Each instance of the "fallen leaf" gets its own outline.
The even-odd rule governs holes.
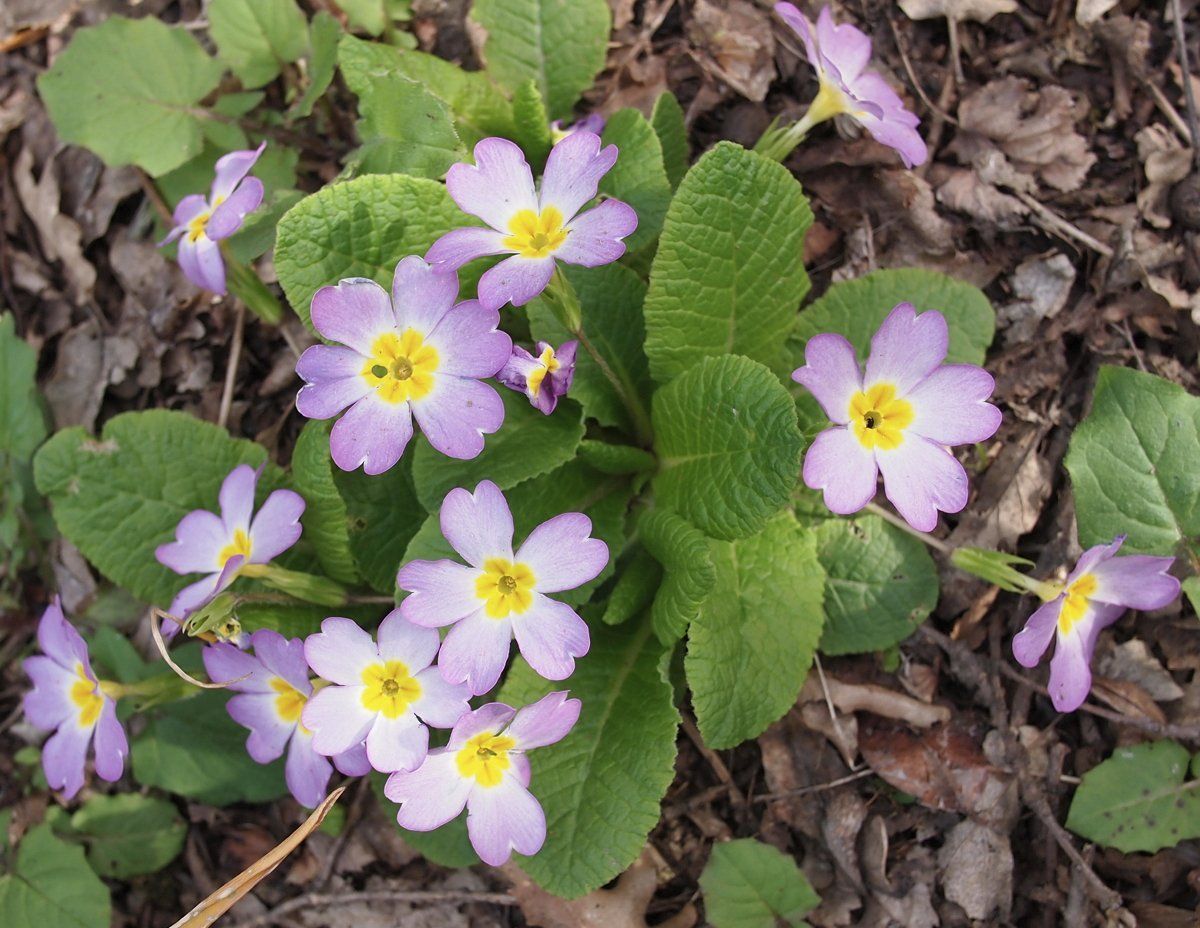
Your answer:
[[[967,21],[986,22],[996,15],[1015,12],[1018,6],[1015,0],[900,0],[900,7],[910,19],[921,20],[942,17],[959,22]]]
[[[33,154],[30,148],[24,146],[18,155],[11,172],[19,200],[26,213],[37,228],[42,250],[48,260],[61,263],[70,288],[72,298],[76,305],[82,305],[90,299],[96,280],[96,270],[84,257],[82,247],[82,231],[77,223],[60,212],[60,190],[49,160],[44,167],[39,181],[33,178]]]
[[[95,422],[107,384],[107,373],[104,356],[104,343],[97,321],[89,318],[65,333],[59,341],[54,369],[43,387],[43,393],[58,429],[79,425],[91,430]]]
[[[747,0],[696,0],[686,26],[687,36],[700,53],[701,64],[736,91],[754,102],[763,102],[776,73],[774,63],[774,44],[770,15]]]
[[[1181,699],[1184,694],[1183,690],[1141,639],[1132,639],[1102,652],[1096,662],[1096,671],[1109,679],[1121,680],[1136,684],[1155,700],[1164,702]]]
[[[1064,255],[1057,252],[1047,257],[1032,257],[1022,262],[1014,271],[1010,283],[1015,300],[998,308],[998,326],[1004,328],[1004,338],[1009,343],[1021,343],[1033,338],[1043,320],[1055,317],[1068,302],[1076,277],[1074,264]]]
[[[941,873],[943,893],[948,900],[960,906],[969,918],[975,921],[990,920],[995,914],[999,923],[1007,922],[1012,906],[1014,860],[1009,838],[978,822],[968,819],[959,823],[951,830],[938,854],[938,862]]]
[[[1192,151],[1184,146],[1164,125],[1152,124],[1141,129],[1134,137],[1147,182],[1146,186],[1138,192],[1136,202],[1142,218],[1151,225],[1160,229],[1169,229],[1173,221],[1170,210],[1169,199],[1171,188],[1190,173],[1192,166]]]
[[[1080,25],[1088,26],[1098,21],[1108,12],[1113,9],[1119,4],[1120,0],[1078,0],[1076,7],[1075,19]]]

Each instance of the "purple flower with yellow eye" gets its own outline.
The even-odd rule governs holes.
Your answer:
[[[1090,664],[1100,631],[1116,622],[1127,609],[1151,610],[1165,607],[1180,594],[1181,582],[1168,574],[1174,558],[1139,555],[1116,557],[1127,536],[1120,535],[1111,544],[1094,546],[1083,554],[1068,577],[1059,595],[1036,610],[1013,640],[1012,649],[1018,663],[1031,668],[1037,665],[1054,637],[1057,641],[1050,667],[1049,691],[1053,705],[1060,712],[1073,712],[1084,702],[1091,688],[1092,678]]]
[[[216,162],[214,179],[208,199],[203,194],[191,194],[180,201],[173,214],[174,226],[160,246],[179,240],[178,261],[186,276],[197,286],[220,295],[226,294],[226,273],[219,243],[240,229],[247,214],[258,208],[263,198],[264,190],[262,182],[256,178],[247,176],[265,148],[265,141],[257,149],[229,152]]]
[[[262,576],[261,567],[293,546],[303,532],[299,520],[305,509],[304,499],[291,490],[273,490],[255,515],[254,502],[257,481],[261,471],[244,464],[234,468],[223,482],[219,494],[220,516],[206,510],[195,510],[185,515],[176,528],[176,541],[157,547],[155,556],[160,563],[179,574],[204,573],[205,577],[186,587],[176,596],[170,608],[172,617],[182,620],[232,584],[238,576]],[[178,626],[170,625],[163,632],[168,638],[176,633]]]
[[[911,304],[901,303],[892,310],[872,339],[865,371],[860,368],[853,346],[840,334],[820,334],[807,341],[804,365],[791,376],[811,392],[834,425],[816,436],[803,461],[803,480],[809,488],[823,491],[825,504],[836,514],[859,512],[875,495],[878,476],[882,473],[886,495],[906,521],[921,532],[935,528],[939,512],[961,512],[968,499],[968,476],[947,446],[984,441],[997,431],[1002,417],[999,410],[987,401],[995,387],[993,377],[975,364],[943,364],[950,339],[945,318],[934,310],[918,315]]]
[[[562,120],[553,120],[550,125],[552,140],[557,142],[576,132],[583,131],[591,132],[597,136],[601,135],[606,124],[605,116],[597,112],[593,112],[569,125],[564,126]]]
[[[412,771],[393,774],[385,785],[385,796],[401,805],[396,818],[402,827],[415,831],[431,831],[455,819],[466,807],[468,836],[481,861],[496,867],[506,862],[514,851],[529,856],[540,851],[546,836],[546,820],[539,801],[528,791],[532,772],[525,752],[558,742],[569,733],[580,715],[581,701],[567,698],[567,692],[554,692],[519,710],[501,703],[490,703],[462,717],[454,727],[447,746],[430,751],[421,766]]]
[[[628,204],[608,198],[592,209],[580,212],[597,194],[599,182],[617,161],[618,149],[611,145],[601,149],[601,140],[594,132],[579,130],[569,134],[551,148],[539,190],[535,187],[531,169],[518,145],[503,138],[485,138],[474,147],[475,165],[462,163],[452,166],[447,175],[447,190],[462,210],[483,220],[490,228],[469,227],[451,230],[432,245],[425,257],[431,264],[456,269],[478,257],[503,254],[512,255],[484,273],[478,285],[479,300],[485,307],[498,309],[506,303],[521,307],[545,290],[559,261],[593,268],[616,261],[626,252],[623,239],[637,228],[637,214]]]
[[[573,380],[578,341],[567,341],[557,351],[547,342],[537,343],[538,353],[536,357],[520,346],[514,345],[510,359],[496,376],[502,384],[526,395],[533,406],[548,415],[554,411],[559,398],[566,395]]]
[[[819,80],[819,92],[802,121],[805,129],[838,115],[847,115],[856,121],[879,142],[895,150],[909,168],[921,164],[928,158],[927,147],[917,131],[920,119],[907,110],[899,96],[878,73],[867,69],[872,51],[870,39],[852,24],[834,24],[829,7],[823,8],[814,27],[792,3],[780,2],[775,5],[775,11],[803,42],[807,57]]]
[[[350,278],[319,290],[312,299],[312,323],[321,336],[338,344],[309,346],[297,362],[297,373],[307,384],[297,393],[297,410],[311,419],[329,419],[347,410],[334,425],[330,436],[331,456],[338,467],[349,472],[361,466],[368,475],[384,473],[398,462],[413,434],[414,418],[433,447],[451,458],[470,459],[482,452],[485,436],[498,430],[504,419],[504,404],[496,391],[481,380],[495,375],[510,357],[511,337],[498,329],[499,313],[472,300],[456,303],[460,285],[456,272],[434,268],[417,256],[407,256],[396,267],[391,296],[372,279]]]
[[[126,734],[116,716],[116,701],[92,670],[86,643],[64,615],[57,595],[40,619],[37,635],[42,654],[27,658],[21,665],[33,682],[33,688],[24,695],[23,708],[26,718],[37,729],[55,732],[43,745],[42,762],[49,787],[62,791],[67,799],[73,798],[83,785],[89,746],[94,743],[95,771],[103,779],[112,783],[121,777],[129,747]]]
[[[227,704],[227,711],[236,723],[251,730],[246,745],[248,754],[259,764],[271,763],[286,752],[285,779],[291,794],[303,806],[314,808],[325,798],[333,764],[345,775],[360,776],[370,771],[364,744],[357,745],[330,760],[313,749],[313,733],[301,724],[302,712],[313,692],[304,655],[304,640],[299,638],[289,639],[274,630],[262,629],[250,634],[251,655],[229,644],[220,643],[206,647],[202,655],[209,678],[215,682],[228,682],[228,688],[236,693]]]

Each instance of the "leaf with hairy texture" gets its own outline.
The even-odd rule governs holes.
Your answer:
[[[683,110],[674,94],[665,90],[657,99],[652,112],[650,121],[659,139],[663,155],[663,162],[672,190],[677,189],[688,168],[689,154],[685,118]]]
[[[109,890],[87,865],[82,848],[67,843],[54,835],[49,824],[42,824],[29,831],[21,841],[10,869],[0,877],[0,923],[7,928],[108,928],[112,914]]]
[[[408,545],[426,518],[426,510],[418,500],[412,478],[412,456],[406,456],[393,468],[381,475],[367,476],[360,471],[346,472],[336,468],[332,470],[334,482],[345,504],[348,520],[348,539],[351,552],[361,573],[374,590],[387,594],[394,593],[396,576]]]
[[[123,879],[156,872],[169,864],[181,852],[187,832],[187,826],[172,803],[165,800],[135,793],[115,795],[93,795],[70,819],[72,831],[82,837],[87,847],[88,861],[96,873],[102,876]]]
[[[707,917],[713,928],[798,928],[804,924],[803,917],[819,905],[821,900],[795,862],[775,848],[755,839],[747,838],[715,844],[700,881]]]
[[[285,64],[298,60],[306,51],[308,44],[308,30],[304,15],[293,0],[211,0],[207,8],[210,34],[217,47],[219,56],[240,79],[245,88],[260,87],[277,77]]]
[[[663,578],[651,609],[651,622],[659,641],[669,645],[683,636],[716,582],[716,573],[712,560],[708,541],[701,532],[673,512],[659,508],[645,513],[638,522],[639,541],[662,567]]]

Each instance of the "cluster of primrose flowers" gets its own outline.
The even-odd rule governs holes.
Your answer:
[[[485,480],[473,490],[451,489],[440,506],[440,530],[461,560],[413,561],[400,567],[396,584],[409,595],[382,620],[374,637],[350,618],[331,616],[306,640],[264,630],[211,643],[202,654],[209,678],[230,688],[229,715],[250,731],[246,751],[260,764],[284,756],[287,787],[301,804],[313,807],[325,796],[334,767],[349,776],[382,771],[402,827],[431,831],[466,811],[469,837],[483,861],[500,865],[513,852],[536,854],[545,839],[545,816],[532,792],[528,751],[564,739],[583,708],[563,690],[519,709],[497,702],[470,706],[499,682],[515,644],[532,669],[548,680],[566,680],[590,645],[589,627],[570,606],[552,597],[598,577],[610,556],[582,513],[564,513],[537,526],[514,552],[512,512],[497,485]],[[506,139],[486,138],[474,148],[474,163],[452,166],[446,182],[454,202],[487,225],[448,232],[424,254],[399,260],[390,294],[370,279],[347,279],[316,292],[310,310],[315,329],[330,342],[307,349],[297,363],[299,412],[312,419],[334,418],[330,455],[341,469],[380,474],[400,461],[417,424],[435,449],[454,458],[473,458],[503,423],[503,403],[485,380],[494,377],[548,415],[571,386],[577,341],[525,350],[498,328],[503,305],[522,306],[553,285],[558,261],[592,268],[618,260],[638,222],[633,208],[612,198],[586,209],[619,153],[599,140],[602,120],[593,117],[556,136],[539,188],[520,149]],[[801,476],[835,514],[857,513],[873,499],[881,476],[887,498],[915,532],[932,532],[941,513],[959,513],[969,500],[968,474],[949,449],[990,439],[1001,425],[991,375],[974,364],[945,364],[950,334],[943,315],[900,303],[876,331],[865,367],[842,335],[812,337],[793,378],[814,396],[831,422],[806,451]],[[1062,585],[1006,578],[1045,599],[1011,644],[1018,662],[1034,667],[1056,636],[1049,693],[1060,712],[1079,708],[1091,688],[1090,662],[1099,632],[1129,609],[1160,609],[1180,594],[1167,557],[1117,556],[1124,538],[1087,550]],[[287,588],[296,576],[273,562],[301,536],[305,500],[290,490],[276,490],[254,511],[258,472],[243,464],[223,480],[217,513],[200,510],[185,515],[156,559],[179,575],[202,574],[176,596],[170,613],[183,624],[243,576]],[[39,622],[39,654],[23,665],[34,683],[23,704],[29,721],[52,734],[42,749],[48,783],[71,797],[81,788],[92,743],[97,775],[110,781],[120,778],[129,746],[115,707],[128,688],[95,677],[85,644],[54,600]],[[792,126],[770,129],[757,147],[772,158],[785,156],[817,122],[842,114],[855,120],[912,166],[927,157],[913,117],[879,75],[869,71],[870,41],[857,28],[835,25],[826,8],[814,27],[790,3],[775,9],[800,38],[821,86],[808,114]],[[180,265],[196,284],[223,294],[226,275],[220,245],[262,201],[262,183],[249,176],[262,148],[221,158],[209,198],[188,196],[175,212]],[[459,301],[457,269],[477,257],[508,255],[481,277],[476,298]],[[450,730],[446,746],[430,749],[429,728]]]

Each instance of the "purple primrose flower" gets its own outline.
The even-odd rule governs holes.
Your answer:
[[[840,334],[819,334],[808,341],[805,351],[806,364],[791,375],[812,393],[834,425],[817,436],[803,459],[803,480],[809,488],[823,490],[825,504],[835,513],[846,514],[860,510],[875,496],[878,474],[882,472],[886,495],[906,521],[921,532],[935,528],[939,512],[961,512],[968,499],[968,474],[946,447],[985,440],[995,433],[1001,421],[1001,411],[986,401],[994,389],[994,380],[983,368],[967,364],[942,364],[948,349],[948,327],[942,314],[931,310],[918,316],[910,303],[900,303],[893,309],[872,338],[870,356],[862,372],[851,344]]]
[[[483,220],[490,228],[468,227],[451,230],[432,245],[425,258],[433,264],[456,269],[478,257],[501,254],[512,255],[484,273],[478,285],[479,301],[486,307],[497,309],[509,302],[522,307],[547,287],[558,260],[591,268],[616,261],[626,251],[623,239],[637,228],[637,214],[627,203],[607,198],[594,208],[580,212],[597,194],[599,181],[615,164],[619,151],[611,145],[601,149],[601,138],[591,131],[573,131],[554,146],[547,160],[540,191],[535,188],[531,169],[518,145],[503,138],[485,138],[474,147],[475,165],[460,163],[450,167],[446,182],[449,193],[462,210]]]
[[[809,127],[840,114],[849,115],[879,142],[895,150],[909,168],[923,163],[928,157],[927,147],[917,131],[920,119],[906,110],[899,96],[878,73],[866,69],[871,57],[871,40],[851,24],[835,25],[829,6],[822,9],[815,28],[792,3],[780,2],[775,5],[775,11],[803,42],[807,57],[819,80],[820,89],[805,119]]]
[[[157,547],[155,554],[158,561],[178,574],[202,572],[206,577],[182,589],[169,607],[172,617],[182,620],[232,584],[239,575],[256,576],[263,574],[260,568],[295,544],[302,532],[299,520],[305,509],[304,499],[291,490],[273,490],[255,515],[254,502],[257,481],[261,471],[244,464],[234,468],[223,482],[219,494],[220,516],[206,510],[195,510],[185,515],[176,528],[176,541]],[[173,636],[179,627],[172,625],[163,631],[167,637]]]
[[[247,176],[265,148],[265,141],[257,149],[229,152],[216,162],[214,179],[208,200],[201,194],[191,194],[180,201],[173,214],[175,225],[159,246],[178,240],[178,261],[186,276],[197,286],[220,295],[226,294],[226,274],[219,243],[240,229],[247,214],[258,208],[263,198],[264,189],[261,180]]]
[[[483,862],[496,867],[507,861],[513,850],[528,856],[539,852],[546,837],[546,821],[541,805],[528,789],[531,771],[525,752],[555,743],[567,735],[578,719],[581,707],[578,699],[567,699],[567,692],[553,692],[519,711],[501,703],[490,703],[464,716],[455,724],[447,747],[431,750],[422,765],[413,771],[393,774],[386,783],[385,795],[401,805],[396,819],[402,827],[415,831],[432,831],[457,817],[466,806],[468,835],[475,850]]]
[[[548,415],[554,411],[559,398],[566,395],[573,380],[578,342],[573,340],[564,343],[557,351],[548,342],[537,342],[538,353],[536,357],[520,346],[514,344],[511,357],[497,375],[497,379],[506,386],[526,395],[534,407]]]
[[[302,805],[312,809],[325,798],[332,769],[330,761],[312,748],[313,734],[301,724],[302,712],[313,692],[304,655],[304,642],[301,638],[288,639],[274,630],[260,629],[249,637],[255,654],[250,655],[229,644],[220,643],[204,648],[203,659],[208,676],[215,682],[230,682],[229,688],[237,693],[227,703],[227,710],[236,723],[251,730],[245,746],[252,759],[261,764],[271,763],[287,751],[285,779],[291,794]],[[344,775],[365,775],[370,769],[364,746],[360,744],[333,758],[333,762]]]
[[[313,732],[313,747],[318,753],[335,756],[365,741],[368,760],[374,769],[386,773],[417,768],[425,757],[428,746],[428,727],[451,728],[469,708],[467,688],[446,683],[433,662],[440,646],[437,631],[412,625],[395,609],[380,624],[376,640],[349,618],[331,617],[322,622],[322,631],[306,638],[303,654],[314,671],[333,684],[317,691],[302,712],[302,724]]]
[[[598,112],[593,112],[580,119],[565,126],[561,120],[555,120],[551,122],[550,127],[552,139],[555,143],[576,132],[583,131],[591,132],[597,136],[601,135],[606,124],[606,118]]]
[[[399,569],[397,585],[411,594],[400,605],[399,612],[416,625],[432,628],[453,625],[442,645],[438,663],[442,673],[451,683],[465,683],[476,696],[487,692],[496,684],[507,662],[513,637],[522,655],[535,671],[549,680],[564,680],[574,671],[575,659],[587,653],[590,643],[589,628],[570,606],[544,595],[573,589],[597,577],[609,560],[608,545],[590,536],[591,520],[582,513],[563,513],[537,526],[513,555],[513,517],[504,496],[494,482],[482,481],[473,494],[462,487],[450,490],[440,509],[441,533],[470,567],[450,560],[413,561]]]
[[[319,290],[313,297],[311,312],[314,327],[324,338],[340,344],[309,346],[297,362],[297,373],[306,382],[297,395],[297,410],[311,419],[329,419],[350,408],[333,426],[329,445],[333,460],[342,470],[351,471],[361,466],[370,475],[384,473],[398,462],[413,434],[414,417],[431,445],[443,454],[460,459],[475,458],[484,448],[484,435],[496,432],[503,422],[503,403],[495,390],[480,380],[495,375],[510,357],[512,343],[508,335],[498,330],[499,314],[474,300],[455,303],[460,288],[456,272],[433,268],[417,256],[407,256],[397,264],[391,296],[371,279],[351,278]]]
[[[1127,609],[1151,610],[1164,607],[1179,595],[1181,583],[1167,573],[1174,558],[1138,555],[1115,557],[1127,536],[1119,535],[1111,544],[1095,546],[1083,553],[1058,596],[1037,609],[1012,641],[1012,649],[1017,661],[1025,667],[1035,667],[1055,636],[1057,641],[1050,667],[1049,691],[1054,707],[1061,712],[1072,712],[1082,705],[1090,690],[1092,681],[1090,663],[1100,631],[1118,620]]]
[[[50,788],[62,790],[67,799],[73,798],[83,785],[89,744],[94,741],[95,771],[103,779],[112,783],[121,777],[129,748],[126,733],[117,718],[115,698],[107,692],[92,670],[86,643],[64,616],[59,599],[56,595],[40,619],[37,635],[42,654],[26,658],[22,667],[33,682],[33,688],[24,695],[23,707],[26,718],[36,728],[53,733],[43,746],[42,763]]]

